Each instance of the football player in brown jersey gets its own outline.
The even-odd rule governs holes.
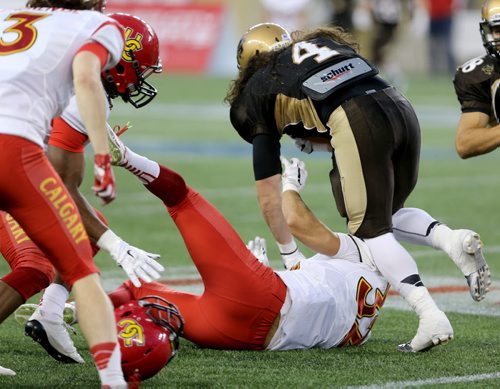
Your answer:
[[[241,137],[253,145],[253,163],[258,199],[265,219],[279,247],[285,266],[289,267],[302,258],[282,211],[281,186],[280,140],[284,134],[330,148],[333,164],[330,178],[338,212],[347,219],[349,233],[365,240],[372,251],[378,268],[421,318],[419,328],[413,340],[399,347],[401,351],[422,351],[452,338],[453,331],[447,317],[436,305],[421,281],[415,261],[393,236],[393,216],[404,210],[401,220],[416,217],[421,225],[429,215],[418,209],[416,213],[402,207],[416,184],[420,151],[420,127],[413,108],[406,98],[379,76],[377,69],[357,53],[357,46],[350,36],[338,28],[320,28],[308,33],[294,32],[292,37],[281,26],[265,23],[250,28],[243,36],[238,47],[237,56],[240,72],[227,94],[226,100],[231,106],[231,122]],[[455,252],[452,258],[467,277],[473,298],[480,301],[487,291],[488,279],[479,236],[468,229],[455,233],[448,229],[446,234]],[[342,239],[333,246],[315,238],[307,242],[295,235],[316,252],[333,255],[342,250]],[[440,223],[431,222],[421,235],[430,243],[432,230]],[[404,232],[409,232],[410,223],[405,223]]]
[[[463,159],[491,152],[500,146],[500,127],[499,123],[500,113],[500,96],[498,92],[500,81],[500,0],[486,0],[482,8],[482,19],[480,23],[480,30],[486,54],[468,61],[457,69],[454,79],[454,83],[456,94],[461,106],[461,114],[456,133],[456,149],[459,156]]]

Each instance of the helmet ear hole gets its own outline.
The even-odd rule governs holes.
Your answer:
[[[123,65],[120,62],[116,67],[116,72],[121,75],[125,73],[125,69]]]

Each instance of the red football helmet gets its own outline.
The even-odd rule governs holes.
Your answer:
[[[122,13],[115,13],[107,15],[111,18],[119,22],[125,29],[125,46],[120,60],[116,67],[107,71],[103,72],[103,83],[107,93],[111,99],[121,96],[125,102],[130,102],[134,107],[139,108],[149,103],[157,95],[157,90],[150,83],[146,82],[146,78],[153,73],[161,73],[162,69],[162,64],[159,54],[159,43],[157,35],[150,25],[138,17]]]
[[[121,351],[122,367],[125,378],[129,381],[140,381],[150,378],[159,372],[176,355],[179,345],[179,336],[182,332],[183,324],[183,319],[175,305],[157,296],[150,296],[129,302],[115,309],[115,317],[117,325],[118,340]]]

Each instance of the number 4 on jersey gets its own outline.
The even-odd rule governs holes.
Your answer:
[[[302,63],[306,59],[312,57],[318,64],[340,53],[325,46],[321,47],[313,43],[305,41],[294,43],[292,52],[293,62],[298,65]]]

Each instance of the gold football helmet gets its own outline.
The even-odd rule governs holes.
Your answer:
[[[288,46],[292,43],[292,39],[286,29],[277,24],[271,23],[260,23],[250,28],[240,39],[237,50],[237,58],[238,68],[242,69],[247,66],[249,61],[253,56],[263,52],[275,51]]]
[[[495,39],[493,35],[493,27],[500,26],[500,0],[486,0],[483,5],[482,10],[482,19],[480,23],[480,30],[484,46],[489,54],[495,57],[500,60],[500,39]]]

